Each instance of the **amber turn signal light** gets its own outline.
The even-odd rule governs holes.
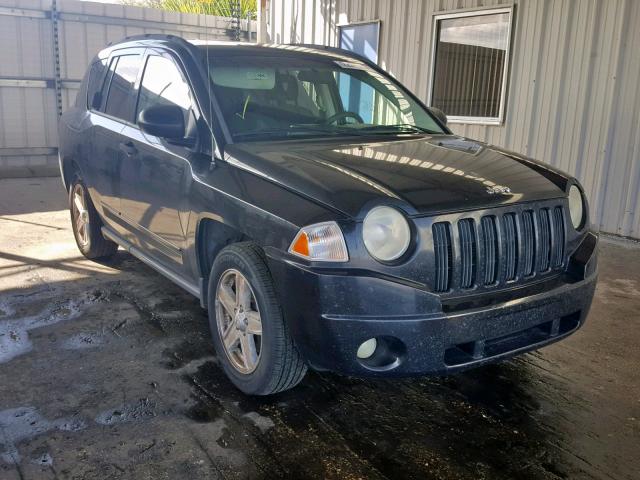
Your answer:
[[[349,260],[346,244],[341,230],[336,222],[324,222],[304,227],[297,233],[288,250],[291,254],[313,261],[345,262]]]

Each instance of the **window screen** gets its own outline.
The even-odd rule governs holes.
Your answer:
[[[139,55],[127,55],[125,56],[120,56],[117,61],[112,63],[110,68],[114,70],[110,84],[104,113],[126,121],[131,121],[133,109],[131,104],[136,100],[132,94],[134,85],[140,68],[141,58]]]
[[[511,10],[502,10],[461,16],[445,15],[436,17],[436,44],[431,101],[431,105],[440,109],[453,120],[457,118],[481,121],[497,122],[501,120],[504,103],[503,87],[505,80],[510,30]]]

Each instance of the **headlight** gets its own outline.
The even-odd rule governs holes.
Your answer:
[[[347,249],[341,229],[336,222],[324,222],[304,227],[300,230],[292,242],[288,251],[293,254],[312,261],[321,261],[344,262],[349,260]]]
[[[576,230],[580,229],[584,223],[584,204],[582,192],[580,190],[575,184],[570,187],[568,200],[569,202],[569,209],[571,220],[573,225]]]
[[[372,209],[365,218],[363,224],[363,239],[367,250],[374,258],[380,261],[392,261],[401,257],[407,250],[410,243],[411,233],[409,225],[404,216],[397,210],[390,207],[380,206]]]

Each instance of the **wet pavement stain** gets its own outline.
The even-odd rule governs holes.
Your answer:
[[[141,421],[145,419],[154,417],[157,415],[156,408],[156,402],[152,401],[147,398],[139,399],[137,402],[125,405],[121,405],[115,408],[101,412],[95,419],[96,423],[103,425],[110,425],[135,421]]]
[[[31,463],[41,466],[51,466],[53,463],[53,459],[50,454],[46,453],[43,453],[43,454],[36,458],[31,459]]]
[[[192,377],[186,377],[201,393],[193,396],[200,401],[188,412],[188,416],[199,422],[225,420],[228,424],[241,423],[248,418],[258,429],[252,431],[262,449],[278,459],[278,469],[271,474],[285,478],[342,478],[340,472],[357,470],[363,461],[367,466],[367,478],[592,478],[590,464],[566,469],[561,465],[565,460],[562,434],[546,419],[544,408],[528,390],[534,383],[541,393],[553,395],[552,391],[543,392],[527,362],[517,360],[451,377],[401,380],[366,381],[312,372],[299,389],[269,398],[248,398],[234,390],[216,365],[206,363]],[[316,458],[315,455],[331,458],[333,463],[306,465],[303,459]],[[237,444],[237,439],[230,433],[221,439],[225,446]],[[268,428],[260,428],[256,417]]]
[[[78,350],[99,347],[105,343],[104,335],[97,333],[84,333],[84,332],[75,335],[69,338],[62,343],[62,348],[69,350]]]
[[[85,428],[86,424],[82,419],[76,418],[71,418],[52,420],[48,420],[40,415],[40,413],[33,407],[21,407],[0,411],[0,460],[9,463],[17,464],[21,462],[21,456],[17,446],[22,440],[31,439],[55,429],[70,432],[76,432]]]
[[[212,358],[215,354],[215,353],[212,343],[200,340],[188,339],[177,346],[166,349],[163,353],[167,359],[166,363],[166,367],[172,370],[180,369],[188,365],[192,362],[203,359]]]
[[[9,317],[0,322],[0,363],[6,363],[16,357],[27,353],[31,351],[33,347],[29,337],[29,331],[39,328],[52,325],[59,322],[76,318],[80,313],[80,308],[81,302],[70,300],[65,302],[59,302],[46,308],[36,315],[17,318],[14,317],[15,311],[12,306],[5,305],[4,310],[10,312],[4,316]]]
[[[396,380],[362,380],[311,372],[297,389],[267,398],[246,397],[231,385],[214,359],[205,314],[192,303],[181,315],[154,313],[153,307],[135,295],[123,296],[114,284],[88,294],[87,307],[108,303],[111,311],[136,312],[115,324],[117,333],[109,341],[110,346],[131,345],[130,352],[138,358],[134,345],[153,345],[156,352],[147,357],[143,348],[144,363],[157,361],[169,377],[145,383],[151,396],[98,411],[93,421],[102,428],[123,428],[132,425],[148,428],[150,421],[175,423],[176,414],[194,423],[196,430],[207,428],[218,433],[204,439],[201,433],[192,433],[191,440],[208,459],[208,467],[229,478],[246,478],[232,475],[239,464],[254,478],[520,478],[524,479],[599,478],[599,468],[564,451],[569,448],[564,433],[547,407],[551,404],[569,404],[578,411],[590,412],[590,404],[572,397],[564,378],[554,370],[539,353],[449,377]],[[170,440],[156,437],[130,451],[134,458],[153,457],[159,445]],[[6,463],[22,462],[16,446],[31,436],[13,434],[3,457]],[[62,350],[79,343],[91,344],[100,334],[88,334],[82,330],[59,343]],[[180,406],[165,396],[174,394],[181,383],[188,395]],[[45,435],[59,427],[39,421],[35,435]],[[180,301],[165,300],[158,303],[175,312]],[[169,318],[163,329],[158,329],[153,319]],[[57,327],[57,322],[53,321],[39,326]],[[142,343],[139,337],[155,332]]]

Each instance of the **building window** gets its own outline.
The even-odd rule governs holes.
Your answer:
[[[500,124],[503,119],[509,58],[509,52],[512,12],[511,8],[497,9],[438,15],[434,16],[434,48],[432,68],[432,81],[430,95],[430,105],[441,109],[448,117],[450,122]]]
[[[339,25],[340,41],[340,48],[356,53],[374,63],[378,62],[378,50],[380,21]],[[374,89],[365,83],[359,81],[344,73],[338,75],[338,83],[341,98],[348,110],[358,113],[366,123],[372,123],[375,99]]]
[[[366,58],[372,62],[377,64],[378,56],[378,50],[380,21],[368,22],[344,25],[339,26],[340,40],[340,48],[356,53]]]

